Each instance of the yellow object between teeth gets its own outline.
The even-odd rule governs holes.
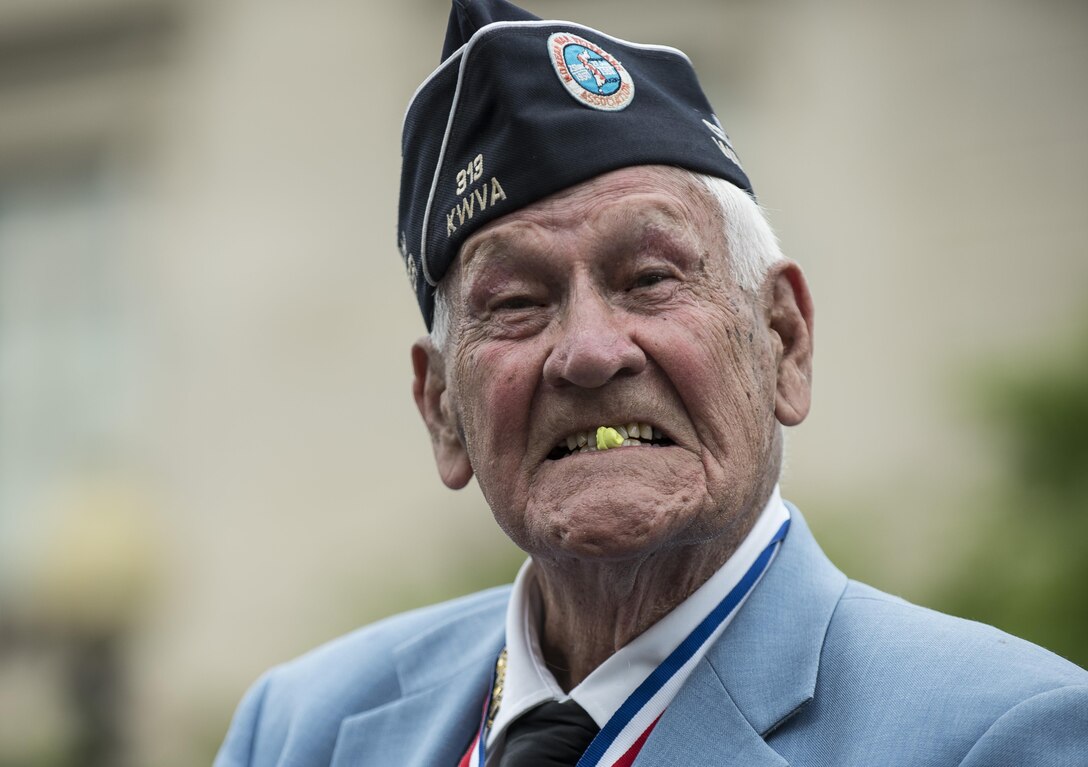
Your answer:
[[[620,433],[615,429],[611,427],[599,426],[596,432],[596,444],[598,450],[605,450],[623,445],[624,439]]]

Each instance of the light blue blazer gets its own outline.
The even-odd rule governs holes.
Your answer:
[[[638,765],[770,767],[788,765],[1025,766],[1068,767],[1088,765],[1088,673],[1052,653],[987,626],[946,616],[908,603],[848,579],[827,560],[796,509],[792,527],[773,564],[723,636],[707,653],[666,711],[634,764]],[[508,588],[500,588],[398,616],[350,634],[265,674],[244,697],[215,763],[216,767],[328,765],[346,767],[366,765],[455,767],[476,731],[495,658],[502,647]]]

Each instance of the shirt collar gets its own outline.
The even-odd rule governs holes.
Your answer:
[[[563,691],[544,662],[539,642],[538,625],[541,607],[532,560],[528,559],[521,568],[515,580],[506,615],[507,664],[502,702],[488,736],[488,743],[494,742],[514,719],[539,704],[550,700],[563,701],[573,697],[602,728],[633,691],[691,632],[737,583],[763,550],[789,514],[776,485],[766,505],[748,534],[729,559],[697,590],[660,620],[607,659],[568,694]],[[726,627],[728,620],[701,650],[700,657]]]

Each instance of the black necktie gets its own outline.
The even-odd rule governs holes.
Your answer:
[[[505,746],[499,762],[500,767],[574,767],[600,729],[590,716],[578,703],[572,699],[561,703],[552,701],[534,708],[514,721],[507,729]]]

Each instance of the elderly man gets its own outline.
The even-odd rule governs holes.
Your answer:
[[[399,246],[431,334],[412,348],[415,400],[431,436],[438,471],[448,487],[462,488],[474,474],[499,525],[530,557],[512,586],[386,620],[264,675],[242,702],[217,765],[743,765],[1088,765],[1088,673],[1045,651],[990,628],[926,611],[847,579],[822,555],[798,512],[779,498],[782,428],[802,422],[809,410],[813,307],[802,271],[782,256],[734,152],[683,54],[672,49],[631,44],[569,22],[543,22],[501,0],[455,0],[442,66],[419,88],[406,116]]]

